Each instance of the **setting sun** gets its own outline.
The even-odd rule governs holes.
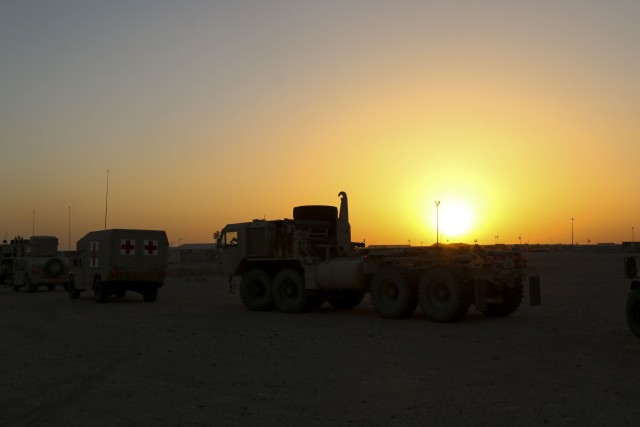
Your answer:
[[[472,209],[466,204],[461,202],[450,202],[446,203],[442,202],[438,206],[436,218],[434,218],[437,224],[441,241],[463,238],[471,231],[474,225],[474,217]]]

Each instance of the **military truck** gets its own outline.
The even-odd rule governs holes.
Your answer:
[[[630,286],[630,292],[627,298],[626,307],[626,318],[628,326],[634,335],[640,338],[640,277],[638,273],[638,265],[640,262],[640,256],[628,256],[624,258],[625,274],[625,278],[632,279]]]
[[[526,260],[518,250],[489,251],[477,245],[422,247],[403,246],[367,247],[362,243],[351,241],[347,194],[340,191],[340,208],[322,205],[298,206],[293,209],[293,219],[261,220],[227,225],[215,235],[220,254],[223,273],[228,276],[231,290],[239,288],[240,300],[250,310],[269,310],[275,307],[284,312],[300,312],[327,302],[336,309],[346,309],[358,306],[366,293],[370,293],[373,307],[381,317],[400,318],[411,316],[419,305],[426,316],[436,322],[455,322],[465,315],[471,305],[488,316],[507,316],[518,308],[523,298],[526,275]],[[540,281],[538,276],[529,277],[530,304],[540,305]]]
[[[69,262],[58,250],[58,238],[54,236],[33,236],[29,239],[17,237],[10,242],[11,252],[7,260],[11,261],[11,272],[7,281],[14,291],[19,291],[23,286],[29,292],[36,292],[40,286],[46,286],[50,290],[54,290],[56,286],[64,286],[67,281]]]
[[[124,298],[127,291],[133,291],[141,294],[146,302],[156,302],[159,287],[163,287],[168,265],[168,241],[165,231],[155,230],[123,229],[91,231],[77,242],[77,256],[73,261],[73,265],[68,280],[67,291],[71,299],[77,299],[84,290],[93,290],[95,302],[104,303],[112,295],[118,298]]]

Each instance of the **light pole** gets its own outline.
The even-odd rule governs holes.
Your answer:
[[[571,223],[571,244],[573,247],[574,243],[574,219],[573,217],[570,219]]]
[[[107,222],[108,202],[109,182],[109,169],[107,169],[106,174],[106,186],[105,205],[105,209],[104,226],[105,231],[107,227]]]
[[[436,228],[436,236],[437,238],[436,247],[439,247],[439,209],[440,201],[435,201],[436,211],[436,217],[437,221]]]
[[[632,252],[635,252],[635,245],[634,228],[636,227],[632,227]]]

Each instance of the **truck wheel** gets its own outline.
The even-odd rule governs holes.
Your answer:
[[[458,280],[452,271],[446,268],[440,267],[436,267],[428,270],[423,273],[419,280],[418,289],[419,303],[422,310],[427,317],[433,321],[446,323],[458,321],[468,310],[471,303],[471,296],[470,289]]]
[[[26,275],[24,281],[24,285],[29,293],[32,293],[37,291],[38,289],[38,285],[35,283],[33,283],[29,275]]]
[[[146,290],[143,294],[143,298],[145,302],[155,302],[157,299],[158,292],[158,288],[154,287],[153,288]]]
[[[240,298],[245,307],[253,311],[264,311],[269,310],[273,307],[272,286],[271,278],[264,270],[255,269],[248,272],[242,276],[240,287]]]
[[[632,290],[628,296],[626,306],[626,315],[627,323],[631,331],[635,336],[640,338],[640,287]]]
[[[103,284],[100,277],[95,278],[93,286],[94,290],[94,298],[95,302],[99,303],[103,303],[107,301],[108,295],[108,289],[107,285]]]
[[[403,318],[409,316],[414,312],[417,305],[417,299],[415,286],[406,279],[402,273],[397,269],[389,267],[382,267],[374,276],[371,285],[371,296],[373,305],[378,314],[385,318]]]
[[[506,317],[515,311],[519,306],[523,297],[523,276],[517,276],[512,287],[507,286],[503,286],[500,291],[502,302],[498,303],[487,303],[487,309],[483,313],[488,316],[493,317]]]
[[[284,269],[277,274],[273,282],[273,298],[278,309],[284,312],[303,312],[307,307],[307,301],[303,277],[300,273],[292,269]]]
[[[358,306],[362,301],[364,297],[364,293],[357,291],[351,291],[347,290],[334,295],[330,295],[327,300],[331,306],[337,309],[351,309]]]
[[[77,290],[75,286],[75,281],[73,277],[70,277],[68,281],[67,287],[67,291],[70,298],[71,299],[78,299],[79,295],[80,295],[80,291]]]

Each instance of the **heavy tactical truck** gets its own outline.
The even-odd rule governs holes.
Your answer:
[[[224,275],[229,276],[231,291],[239,287],[240,300],[249,310],[268,310],[274,307],[284,312],[301,312],[325,302],[338,309],[348,309],[358,305],[366,293],[370,293],[373,306],[379,315],[386,318],[403,318],[411,315],[419,305],[426,316],[435,322],[454,322],[461,318],[472,305],[488,316],[507,316],[518,308],[523,298],[526,261],[519,251],[488,251],[478,246],[438,247],[367,247],[363,244],[351,242],[347,194],[340,192],[340,208],[320,205],[298,206],[293,209],[293,219],[261,220],[226,225],[216,236]],[[540,305],[540,277],[529,277],[530,304]]]
[[[112,229],[90,232],[77,242],[77,256],[73,261],[73,265],[68,280],[67,291],[71,299],[77,299],[82,291],[93,290],[95,302],[105,303],[110,295],[114,295],[118,298],[124,298],[127,291],[133,291],[141,294],[146,302],[156,302],[159,287],[163,287],[168,265],[168,241],[165,231],[130,229]]]
[[[69,262],[58,250],[58,238],[54,236],[32,236],[29,240],[18,237],[12,240],[10,246],[12,251],[9,257],[11,269],[8,282],[14,291],[19,291],[23,286],[29,292],[36,292],[40,286],[46,286],[50,290],[54,290],[56,286],[64,286],[67,281]]]
[[[628,256],[624,258],[625,274],[625,278],[632,279],[630,287],[630,292],[627,298],[626,307],[626,317],[628,326],[633,334],[640,338],[640,277],[638,273],[638,263],[640,263],[640,256]]]

